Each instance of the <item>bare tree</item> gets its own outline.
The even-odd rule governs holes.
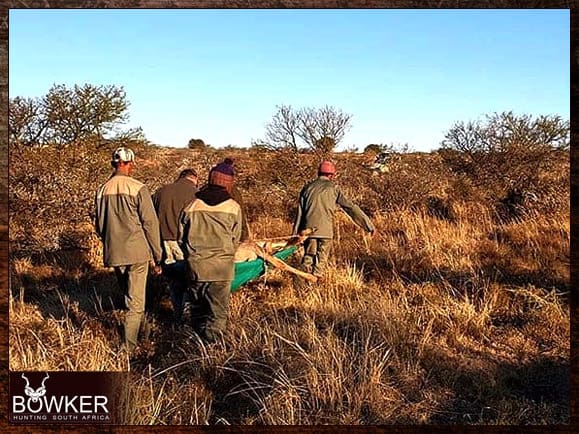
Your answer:
[[[277,110],[270,122],[266,124],[266,138],[264,142],[271,148],[288,150],[297,153],[301,150],[309,150],[321,155],[329,154],[343,138],[350,125],[351,115],[331,106],[326,106],[322,108],[316,108],[308,107],[295,110],[289,105],[277,106]]]
[[[522,191],[536,187],[543,182],[542,173],[552,170],[551,165],[555,160],[549,157],[555,153],[566,152],[570,145],[570,123],[557,116],[541,116],[534,118],[530,115],[516,115],[512,112],[487,114],[484,122],[457,122],[446,134],[440,151],[444,161],[454,172],[465,175],[476,185],[485,185],[490,192],[492,186],[498,193],[516,188]]]
[[[515,147],[523,147],[529,150],[544,147],[563,150],[569,149],[570,141],[570,126],[569,121],[565,121],[559,116],[544,115],[534,118],[530,115],[517,115],[510,111],[509,112],[495,113],[486,116],[485,122],[473,121],[456,123],[448,130],[442,143],[443,149],[450,149],[471,154],[507,151]]]
[[[287,149],[297,153],[299,149],[297,132],[298,130],[299,122],[298,113],[292,109],[291,105],[282,105],[276,107],[277,110],[270,122],[266,124],[266,141],[273,149]]]
[[[313,108],[302,108],[299,112],[298,117],[299,121],[298,135],[307,145],[310,149],[317,153],[324,154],[330,152],[339,144],[350,127],[350,123],[352,115],[345,113],[340,109],[327,105],[319,109]],[[332,149],[328,149],[328,145],[333,143]]]

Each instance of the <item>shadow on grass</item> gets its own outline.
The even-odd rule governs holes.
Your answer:
[[[107,334],[122,336],[123,331],[121,314],[125,309],[124,296],[119,287],[113,269],[96,268],[83,259],[82,252],[63,251],[45,252],[28,256],[31,266],[27,270],[20,273],[12,272],[11,295],[16,300],[20,299],[37,307],[44,318],[53,318],[57,320],[68,319],[75,328],[85,327],[87,321],[92,323],[99,322]],[[162,278],[149,274],[147,282],[146,305],[147,316],[154,316],[164,320],[170,315],[162,298],[168,298],[166,284]]]
[[[569,293],[571,287],[568,279],[551,275],[550,270],[538,271],[530,271],[514,270],[507,265],[500,265],[484,266],[474,272],[463,272],[450,269],[436,268],[427,263],[414,265],[408,262],[400,265],[383,256],[371,254],[361,254],[353,261],[356,268],[362,270],[365,281],[385,282],[396,276],[408,283],[414,284],[431,283],[444,283],[455,289],[458,295],[467,296],[474,299],[481,295],[479,282],[494,283],[512,286],[525,286],[530,285],[548,290],[555,289],[561,293]]]
[[[479,370],[459,367],[440,358],[428,368],[433,381],[451,389],[453,397],[441,405],[437,410],[437,414],[430,419],[429,424],[459,424],[463,423],[488,424],[568,424],[570,420],[570,366],[568,361],[544,357],[520,364],[508,363],[499,363],[489,370]]]
[[[224,366],[214,369],[206,370],[202,375],[207,389],[211,391],[214,398],[212,405],[213,410],[213,419],[210,423],[219,424],[223,420],[231,424],[244,424],[247,420],[258,418],[264,404],[263,399],[270,394],[274,387],[275,379],[274,368],[264,355],[255,352],[241,360],[235,357],[227,360]]]

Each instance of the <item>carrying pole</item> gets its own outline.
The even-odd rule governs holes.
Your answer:
[[[289,245],[301,244],[305,239],[313,234],[317,231],[317,228],[308,228],[303,230],[298,234],[293,235],[276,237],[266,238],[256,240],[254,241],[258,243],[270,241],[287,241]]]
[[[297,275],[309,281],[314,283],[318,281],[317,277],[309,273],[302,271],[290,266],[280,259],[268,253],[262,248],[259,246],[254,244],[253,246],[255,251],[257,255],[274,266],[278,268],[289,272]]]

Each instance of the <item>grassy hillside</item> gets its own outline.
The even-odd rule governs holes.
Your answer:
[[[494,184],[483,184],[451,170],[443,154],[404,154],[394,161],[389,173],[377,175],[364,168],[373,156],[361,154],[336,154],[338,182],[346,194],[372,216],[380,234],[370,240],[342,213],[337,214],[334,265],[320,284],[303,288],[295,285],[291,276],[271,269],[265,278],[249,284],[232,296],[229,330],[223,341],[206,348],[187,327],[176,331],[170,324],[170,302],[162,279],[150,278],[148,308],[149,324],[145,355],[131,363],[119,351],[123,312],[113,273],[101,265],[101,248],[90,223],[94,191],[110,174],[109,158],[112,147],[55,149],[22,150],[10,165],[10,239],[11,243],[10,364],[11,370],[130,370],[133,383],[125,392],[124,423],[137,424],[408,424],[437,423],[484,424],[569,424],[570,323],[568,294],[570,289],[569,154],[554,154],[537,179],[530,202],[511,204],[499,173]],[[210,167],[225,156],[234,157],[252,231],[257,238],[289,235],[300,187],[315,175],[315,156],[274,153],[258,149],[194,151],[137,145],[137,177],[153,190],[175,178],[184,167],[193,166],[205,180]]]

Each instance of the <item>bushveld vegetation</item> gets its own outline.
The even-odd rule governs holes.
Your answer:
[[[368,240],[344,214],[337,214],[334,265],[320,284],[300,288],[289,275],[270,269],[265,278],[250,283],[232,296],[229,330],[222,341],[206,347],[187,328],[175,329],[170,324],[170,303],[163,279],[150,278],[147,327],[142,356],[131,362],[119,352],[123,311],[113,272],[102,267],[100,245],[90,225],[94,191],[110,174],[109,158],[115,142],[39,148],[11,142],[10,189],[11,292],[10,313],[10,370],[130,370],[130,385],[123,395],[122,422],[136,424],[569,424],[570,329],[569,292],[570,219],[568,146],[536,141],[524,147],[503,137],[501,148],[486,149],[489,139],[461,149],[463,132],[475,132],[472,137],[491,137],[496,127],[518,118],[505,114],[489,118],[487,124],[455,124],[440,152],[400,154],[389,160],[390,172],[377,175],[366,168],[373,153],[334,153],[339,173],[337,180],[347,195],[372,216],[380,234]],[[205,180],[210,167],[225,156],[234,158],[249,220],[256,238],[289,235],[300,187],[315,175],[318,153],[289,148],[256,146],[244,150],[170,149],[133,141],[138,166],[135,176],[153,190],[174,179],[184,167],[194,167]],[[536,130],[530,120],[526,128]]]

